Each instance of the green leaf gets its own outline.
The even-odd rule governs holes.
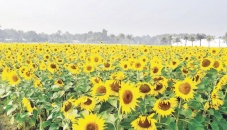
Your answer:
[[[222,119],[219,123],[219,124],[223,130],[225,130],[227,127],[227,123],[226,119]]]
[[[169,130],[177,130],[178,128],[178,127],[175,122],[171,122],[169,125]]]
[[[49,130],[56,130],[60,127],[56,124],[51,124],[49,128]]]
[[[212,122],[211,125],[212,129],[215,130],[219,130],[219,127],[217,123],[216,122]]]
[[[46,127],[51,125],[51,122],[49,121],[45,121],[45,123],[44,121],[42,125],[45,129]]]
[[[99,111],[99,113],[100,113],[107,110],[111,108],[113,108],[113,106],[108,102],[103,102]]]
[[[223,118],[220,112],[216,111],[214,111],[214,117],[219,121]]]

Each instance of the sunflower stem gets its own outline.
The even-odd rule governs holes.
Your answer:
[[[180,98],[180,102],[178,108],[178,112],[176,122],[177,127],[178,126],[179,118],[179,111],[182,101]]]
[[[120,114],[121,116],[121,106],[119,102],[118,116],[118,120],[116,128],[116,130],[117,130],[121,129],[119,128],[121,119]]]

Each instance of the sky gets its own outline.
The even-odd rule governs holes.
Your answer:
[[[176,33],[203,33],[218,36],[223,36],[226,31],[227,33],[227,0],[0,0],[0,23],[1,29],[7,29],[12,28],[18,30],[28,31],[32,30],[39,33],[43,32],[48,34],[57,32],[60,29],[63,33],[67,31],[73,34],[78,33],[86,33],[89,31],[100,32],[104,29],[108,30],[108,34],[117,34],[121,33],[130,34],[136,36],[148,35],[152,36],[169,33],[173,34]]]

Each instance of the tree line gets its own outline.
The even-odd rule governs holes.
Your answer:
[[[79,43],[77,42],[84,43],[98,43],[102,42],[107,43],[121,43],[138,44],[159,45],[170,45],[173,43],[182,43],[183,39],[186,46],[187,42],[191,42],[193,47],[193,45],[194,41],[200,41],[200,46],[202,40],[205,39],[209,42],[215,39],[215,37],[211,35],[201,34],[188,34],[184,33],[178,34],[165,34],[153,36],[146,35],[142,36],[134,36],[129,34],[125,34],[121,33],[117,35],[113,34],[108,34],[107,30],[104,29],[100,32],[95,32],[89,31],[88,33],[78,34],[72,34],[68,32],[56,31],[58,32],[50,34],[42,33],[38,33],[34,31],[29,31],[25,32],[20,30],[18,31],[14,29],[1,29],[0,27],[0,42],[40,42],[61,43]],[[226,43],[227,41],[227,31],[223,36],[218,37],[220,41],[222,38]]]

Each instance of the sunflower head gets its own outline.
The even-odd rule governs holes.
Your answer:
[[[120,104],[122,108],[122,112],[127,114],[131,112],[132,110],[136,110],[135,109],[138,104],[137,105],[138,101],[137,99],[140,97],[139,91],[138,89],[134,87],[134,85],[128,83],[124,83],[121,88],[119,92]]]
[[[74,130],[104,130],[105,126],[105,120],[98,116],[94,114],[90,114],[92,115],[84,115],[84,118],[79,118],[76,124],[75,122],[72,126]]]
[[[165,116],[169,116],[167,115],[173,114],[171,113],[175,111],[174,110],[177,105],[177,99],[175,98],[171,98],[169,99],[164,100],[160,99],[155,102],[155,104],[153,110],[157,112],[156,113],[164,117]]]
[[[131,123],[132,127],[136,130],[155,130],[157,129],[155,123],[158,122],[154,119],[153,118],[154,114],[152,114],[148,116],[140,116]]]
[[[176,97],[179,97],[185,100],[188,100],[193,98],[194,90],[196,87],[196,86],[195,82],[188,78],[187,78],[182,81],[177,81],[175,85],[174,86],[175,93]]]

